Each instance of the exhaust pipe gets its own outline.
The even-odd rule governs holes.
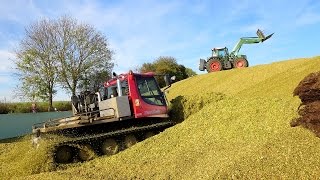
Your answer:
[[[117,78],[117,84],[118,96],[123,96],[122,91],[121,81],[120,80],[118,76]]]
[[[113,76],[118,80],[116,80],[117,88],[117,96],[123,96],[121,83],[120,78],[115,72],[113,72]]]

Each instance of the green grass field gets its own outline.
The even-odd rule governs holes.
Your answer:
[[[17,113],[28,113],[32,112],[32,102],[8,102],[10,103],[4,102],[0,102],[0,114]],[[53,103],[53,107],[60,111],[69,111],[72,109],[71,106],[71,102],[65,101],[54,101]],[[48,112],[49,105],[48,102],[37,102],[36,105],[37,106],[36,109],[37,112]]]
[[[315,179],[320,177],[320,140],[310,131],[300,127],[292,128],[289,123],[297,114],[296,110],[300,103],[298,98],[292,96],[293,90],[308,73],[319,71],[320,57],[309,58],[291,60],[241,69],[237,69],[195,76],[172,85],[167,96],[172,102],[173,113],[178,120],[185,119],[181,123],[118,154],[110,157],[100,157],[88,162],[75,164],[57,169],[48,154],[50,145],[44,144],[36,153],[29,143],[29,137],[25,137],[14,142],[0,143],[0,178],[6,179],[14,177],[20,179],[221,179]]]

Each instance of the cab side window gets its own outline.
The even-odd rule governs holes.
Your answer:
[[[114,86],[110,86],[106,88],[106,92],[105,95],[106,93],[105,97],[108,99],[113,97],[117,97],[118,95],[118,90],[117,85],[112,85]],[[121,82],[122,91],[122,95],[129,95],[129,90],[127,80]]]

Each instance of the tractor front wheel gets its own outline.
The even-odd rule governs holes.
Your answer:
[[[244,58],[239,58],[235,60],[233,64],[234,68],[243,68],[248,67],[248,61]]]
[[[211,59],[207,62],[207,66],[206,68],[209,73],[212,72],[221,71],[222,69],[222,63],[217,59]]]

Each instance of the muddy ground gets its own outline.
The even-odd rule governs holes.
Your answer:
[[[294,127],[298,126],[302,126],[312,131],[319,137],[320,137],[320,72],[316,72],[310,74],[303,79],[298,85],[295,89],[293,93],[294,96],[298,96],[300,98],[301,102],[300,106],[298,108],[298,113],[300,117],[293,119],[290,125]]]

